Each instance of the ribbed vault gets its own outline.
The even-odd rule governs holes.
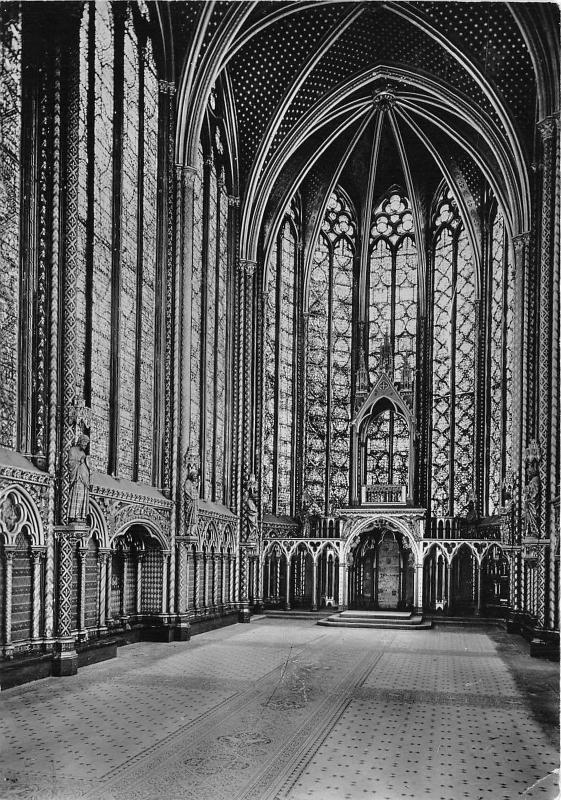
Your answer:
[[[171,13],[196,13],[188,42],[183,42],[183,64],[180,79],[177,157],[180,162],[193,163],[210,90],[219,77],[230,88],[230,115],[236,120],[237,156],[232,183],[241,195],[240,257],[265,261],[274,231],[295,190],[315,181],[316,220],[309,220],[307,235],[313,237],[335,180],[352,184],[352,169],[358,152],[376,128],[382,139],[390,132],[395,146],[395,162],[413,203],[444,177],[458,198],[478,258],[475,231],[477,190],[485,180],[500,201],[511,236],[530,229],[531,148],[536,117],[551,112],[551,98],[537,92],[538,77],[556,74],[556,49],[543,42],[529,24],[528,15],[506,3],[392,2],[344,3],[343,2],[221,3],[185,4]],[[375,183],[379,171],[376,154],[367,146],[369,164],[362,165]],[[381,97],[390,96],[389,110],[379,111]],[[539,15],[548,15],[546,4],[536,4]]]

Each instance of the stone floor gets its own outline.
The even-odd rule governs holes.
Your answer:
[[[122,648],[117,659],[81,669],[75,678],[50,678],[3,692],[0,696],[0,799],[51,800],[294,800],[342,800],[346,798],[467,800],[557,797],[559,770],[558,713],[558,665],[529,658],[527,643],[498,629],[437,628],[431,631],[324,629],[309,621],[262,619],[200,635],[188,643],[159,644],[143,643]]]

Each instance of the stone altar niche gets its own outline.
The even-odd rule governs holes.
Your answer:
[[[350,552],[350,584],[349,602],[352,607],[363,609],[395,610],[415,606],[414,587],[414,574],[415,566],[410,544],[407,537],[389,528],[375,526],[367,529],[361,533],[355,545]]]

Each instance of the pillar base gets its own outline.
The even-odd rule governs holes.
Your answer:
[[[178,620],[174,629],[174,637],[176,641],[189,641],[191,637],[191,629],[190,622],[188,618],[180,617]]]
[[[264,604],[262,600],[257,600],[254,604],[252,610],[254,614],[259,615],[263,614],[264,610]]]
[[[238,610],[238,621],[241,623],[249,623],[251,618],[250,612],[248,607],[244,607]]]
[[[75,644],[73,639],[56,642],[52,665],[52,674],[56,677],[68,676],[77,674],[78,668],[78,655],[75,649]]]

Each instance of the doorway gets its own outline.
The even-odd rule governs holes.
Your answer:
[[[362,535],[355,549],[351,569],[349,591],[349,607],[353,609],[376,610],[403,610],[413,606],[414,575],[413,557],[407,543],[399,533],[386,529],[376,529]]]

